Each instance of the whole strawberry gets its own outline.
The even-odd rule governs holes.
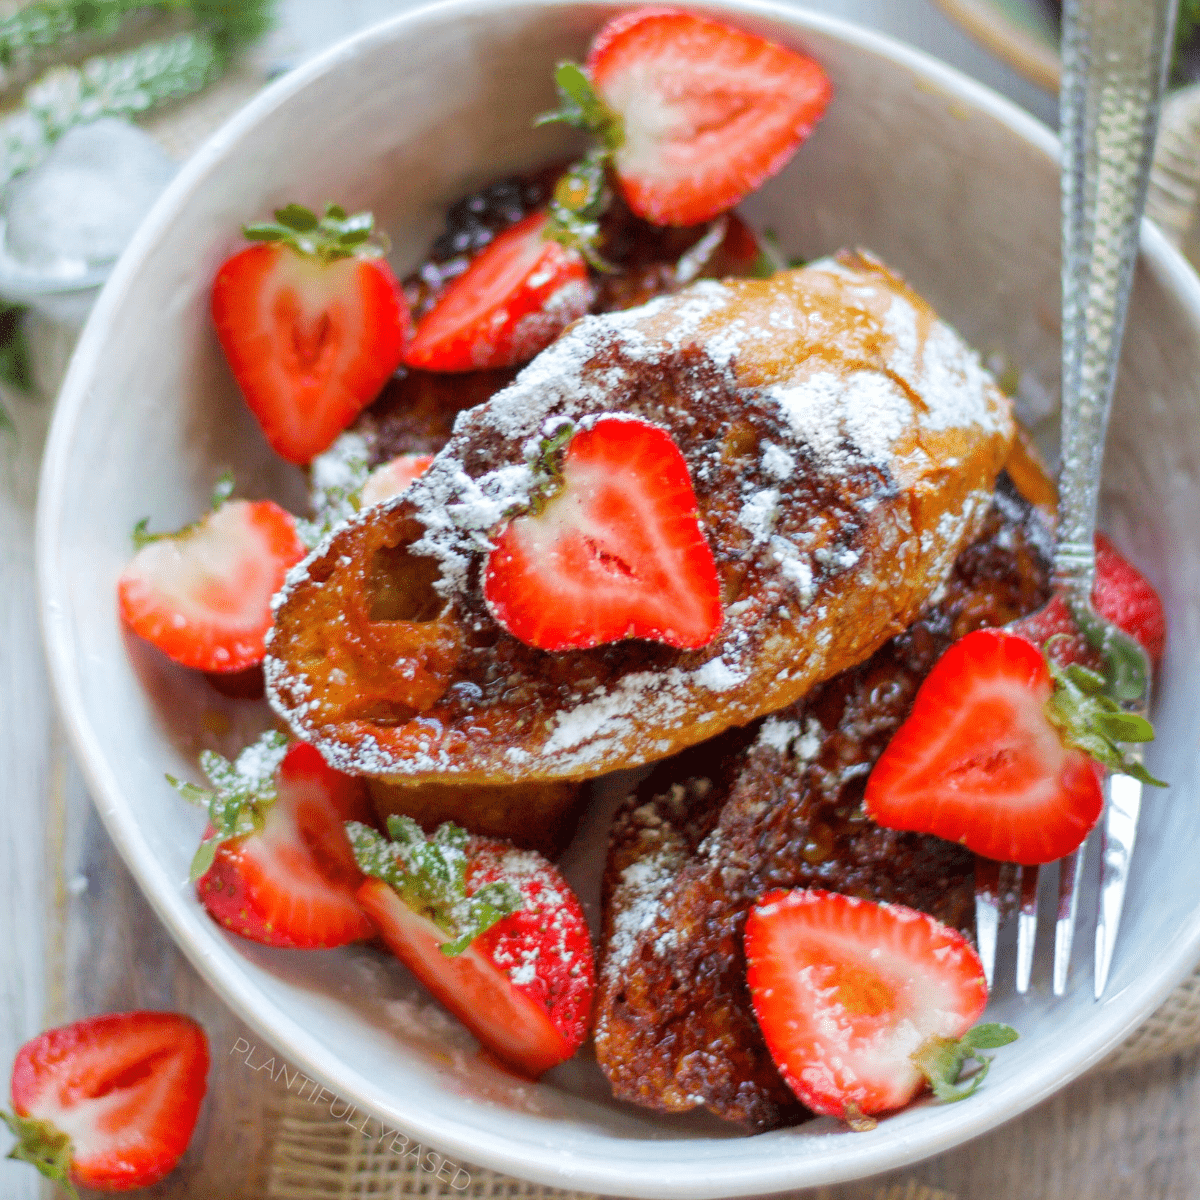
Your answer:
[[[209,1057],[206,1035],[195,1021],[178,1013],[141,1011],[91,1017],[41,1034],[21,1048],[14,1063],[11,1086],[14,1115],[0,1114],[19,1142],[9,1156],[33,1163],[44,1176],[60,1183],[75,1197],[75,1185],[102,1191],[121,1191],[148,1186],[167,1176],[187,1148],[205,1092]]]
[[[342,208],[330,204],[321,218],[300,205],[291,204],[275,212],[275,222],[246,226],[245,237],[262,244],[243,250],[222,264],[214,281],[211,306],[218,337],[244,397],[273,449],[289,462],[304,464],[329,447],[335,438],[377,394],[403,358],[411,324],[408,306],[398,281],[382,256],[382,248],[371,240],[374,220],[369,212],[347,216]]]
[[[532,1079],[573,1055],[586,1037],[595,983],[592,944],[579,902],[557,870],[539,855],[494,839],[471,836],[455,824],[443,824],[429,839],[411,818],[392,816],[388,822],[390,841],[363,824],[348,825],[359,866],[369,877],[357,896],[391,951],[503,1063]]]

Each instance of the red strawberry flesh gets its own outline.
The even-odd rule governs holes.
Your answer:
[[[909,1057],[930,1037],[959,1038],[975,1023],[987,1004],[987,989],[979,957],[962,935],[917,910],[814,890],[765,894],[746,919],[747,983],[766,1043],[785,1080],[804,1103],[816,1112],[845,1118],[893,1110],[907,1104],[925,1085],[925,1077]]]
[[[287,571],[308,552],[296,533],[294,518],[273,502],[236,500],[225,503],[196,526],[177,535],[158,538],[139,550],[117,583],[120,614],[130,628],[182,665],[206,671],[238,672],[263,660],[264,638],[272,622],[270,600],[283,584]]]
[[[513,519],[498,535],[485,567],[484,597],[499,623],[526,644],[548,650],[589,647],[630,637],[653,639],[676,647],[700,647],[714,639],[723,617],[715,560],[698,521],[695,496],[684,458],[666,431],[639,419],[607,415],[573,436],[562,461],[562,486],[539,513]]]
[[[188,1017],[166,1012],[133,1012],[94,1017],[44,1033],[20,1049],[12,1071],[12,1100],[17,1115],[47,1121],[71,1138],[71,1179],[79,1185],[109,1192],[147,1186],[166,1176],[187,1147],[206,1088],[208,1052],[204,1031]]]
[[[833,89],[818,63],[781,46],[707,17],[671,8],[646,8],[624,13],[608,23],[593,40],[586,66],[597,93],[622,119],[625,140],[615,155],[615,167],[627,202],[634,213],[657,224],[696,225],[733,206],[783,167],[825,111]]]
[[[959,640],[943,655],[918,691],[909,718],[896,733],[869,776],[863,803],[869,816],[885,827],[929,833],[961,844],[987,858],[1031,865],[1054,861],[1078,847],[1097,820],[1103,805],[1097,767],[1083,751],[1066,747],[1044,711],[1054,686],[1040,651],[1023,637],[997,630],[979,630]]]
[[[591,297],[586,265],[581,254],[543,236],[549,219],[545,212],[536,212],[499,235],[448,288],[436,305],[420,322],[404,359],[411,366],[439,372],[459,372],[515,366],[532,358],[555,339],[568,324],[586,313]]]
[[[245,398],[273,449],[289,462],[304,464],[326,449],[376,395],[402,360],[409,324],[408,308],[399,284],[384,260],[349,257],[327,262],[301,254],[284,244],[252,246],[222,264],[213,286],[212,309],[218,337]]]

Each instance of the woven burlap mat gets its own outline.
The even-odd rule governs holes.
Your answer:
[[[371,1140],[296,1093],[281,1093],[267,1173],[266,1200],[358,1200],[413,1197],[477,1200],[539,1200],[551,1197],[584,1200],[584,1194],[564,1192],[519,1180],[478,1167],[403,1154]],[[1149,203],[1149,214],[1191,256],[1200,248],[1200,203],[1200,87],[1177,93],[1166,106]],[[1095,1069],[1100,1070],[1123,1068],[1200,1046],[1200,973],[1199,969],[1125,1042]],[[261,65],[251,65],[185,108],[154,124],[154,132],[167,148],[181,158],[205,135],[263,84]],[[875,1189],[865,1184],[864,1200],[955,1200],[951,1195],[912,1180]],[[376,16],[373,0],[360,0],[353,19],[345,20],[345,29]],[[810,1199],[822,1200],[823,1188]],[[284,5],[285,14],[300,6]]]

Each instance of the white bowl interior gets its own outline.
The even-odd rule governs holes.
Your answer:
[[[747,1194],[825,1183],[894,1167],[962,1141],[1041,1099],[1112,1047],[1190,969],[1200,944],[1200,831],[1193,816],[1200,710],[1192,700],[1200,651],[1200,336],[1200,287],[1179,258],[1148,230],[1136,284],[1106,472],[1106,521],[1119,543],[1159,588],[1167,605],[1171,643],[1159,690],[1152,769],[1175,786],[1148,797],[1113,975],[1103,1002],[1094,1004],[1082,949],[1067,997],[1055,1001],[1042,986],[1023,999],[1002,983],[990,1013],[1019,1027],[1023,1038],[1001,1054],[984,1089],[964,1105],[913,1107],[863,1135],[825,1121],[749,1139],[701,1115],[668,1119],[612,1101],[594,1063],[582,1058],[551,1073],[539,1086],[518,1084],[478,1060],[471,1041],[399,968],[366,949],[311,953],[269,951],[224,935],[197,905],[185,876],[204,821],[164,784],[164,771],[197,779],[195,752],[202,743],[234,751],[267,719],[261,707],[225,701],[120,630],[114,592],[136,520],[150,514],[154,528],[176,528],[202,511],[218,472],[232,465],[243,493],[302,503],[300,473],[271,458],[224,365],[206,314],[209,280],[245,222],[288,200],[373,207],[402,270],[418,261],[448,202],[480,183],[563,151],[562,132],[530,129],[530,116],[552,106],[551,68],[560,57],[579,57],[610,5],[531,0],[456,0],[406,14],[347,43],[278,85],[232,122],[179,176],[118,267],[87,328],[60,400],[43,474],[39,556],[48,654],[68,727],[109,831],[165,923],[206,978],[290,1063],[396,1129],[458,1157],[544,1182],[614,1194],[694,1197]],[[1057,386],[1057,173],[1051,136],[1010,106],[951,71],[877,36],[767,1],[727,6],[741,23],[815,54],[838,89],[827,118],[788,168],[745,206],[754,223],[777,230],[787,251],[811,257],[848,245],[866,245],[899,269],[980,349],[1020,365],[1025,413],[1036,422],[1049,414]],[[584,893],[593,896],[604,814],[594,815],[566,861]],[[1011,947],[1002,949],[1001,978],[1011,980]]]

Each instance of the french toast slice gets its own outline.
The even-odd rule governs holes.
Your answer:
[[[293,730],[340,769],[402,782],[505,784],[586,778],[661,758],[792,703],[817,684],[862,661],[915,619],[979,528],[1015,430],[1010,407],[971,351],[902,280],[865,254],[844,255],[767,279],[702,283],[627,312],[583,318],[489,401],[460,415],[450,440],[426,473],[395,500],[360,513],[332,533],[291,575],[279,595],[264,667],[269,699]],[[497,624],[481,596],[481,572],[495,528],[529,501],[538,457],[550,433],[601,413],[632,413],[666,428],[684,455],[697,494],[700,522],[715,556],[724,604],[724,624],[711,644],[691,652],[636,639],[553,655],[524,645]]]
[[[935,837],[883,829],[861,813],[861,799],[871,767],[906,716],[920,682],[950,643],[979,627],[1003,625],[1042,604],[1049,596],[1051,542],[1048,526],[1002,478],[981,536],[961,554],[936,601],[912,626],[879,649],[870,659],[816,688],[805,699],[770,717],[660,763],[621,808],[613,824],[605,876],[600,968],[594,1031],[596,1055],[618,1098],[670,1113],[702,1106],[757,1131],[797,1122],[806,1113],[777,1071],[758,1028],[746,983],[742,935],[746,913],[758,897],[772,888],[815,887],[918,908],[969,934],[973,933],[973,856],[963,848]]]

